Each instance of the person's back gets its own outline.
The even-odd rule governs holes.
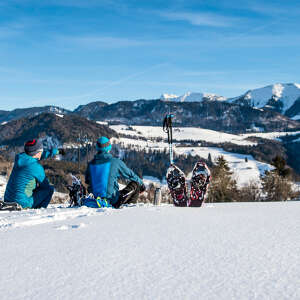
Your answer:
[[[15,202],[19,204],[24,208],[34,208],[47,207],[51,199],[54,189],[49,183],[46,177],[44,169],[39,162],[40,159],[44,159],[58,154],[58,149],[53,149],[50,151],[43,151],[43,146],[40,140],[27,141],[24,148],[25,152],[16,155],[13,169],[8,182],[4,196],[4,202]]]
[[[32,207],[33,201],[32,195],[32,191],[36,188],[36,179],[41,177],[43,173],[42,167],[41,166],[36,159],[28,155],[24,152],[16,155],[15,160],[14,166],[7,185],[4,197],[5,202],[15,202],[19,203],[23,207]]]
[[[140,188],[143,184],[142,180],[130,169],[125,164],[122,160],[114,157],[109,153],[111,146],[109,139],[105,137],[100,137],[97,142],[97,153],[94,158],[89,164],[86,173],[86,182],[88,185],[88,191],[93,194],[95,198],[99,197],[107,200],[115,207],[119,207],[122,203],[124,194],[124,190],[126,191],[130,189],[134,190],[133,194],[137,195]],[[131,181],[131,185],[119,192],[118,178],[122,177]]]

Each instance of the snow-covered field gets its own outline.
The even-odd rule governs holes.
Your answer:
[[[0,213],[0,258],[1,298],[6,300],[15,299],[290,299],[300,299],[300,287],[299,283],[300,269],[299,252],[300,202],[279,203],[206,204],[203,208],[176,208],[170,205],[158,206],[145,205],[126,207],[121,210],[81,208],[68,208],[61,206],[52,206],[47,209]]]
[[[230,134],[218,131],[200,128],[192,127],[181,127],[173,129],[173,139],[178,141],[187,140],[197,141],[201,140],[212,143],[231,143],[239,145],[246,145],[250,146],[258,144],[247,140],[248,137],[258,137],[266,139],[277,139],[283,136],[290,135],[295,135],[300,133],[300,131],[292,132],[275,132],[265,133],[257,132],[259,133],[241,134]],[[119,133],[129,135],[133,137],[156,138],[162,138],[166,139],[166,133],[163,132],[162,127],[154,126],[131,126],[129,127],[125,125],[111,125],[110,127]]]
[[[181,154],[185,154],[198,155],[203,158],[207,159],[210,152],[213,161],[215,161],[218,157],[222,155],[226,160],[230,168],[233,172],[233,178],[236,180],[239,187],[243,186],[251,182],[259,182],[260,177],[264,172],[273,168],[271,165],[257,161],[250,155],[239,154],[235,153],[227,152],[220,148],[208,147],[202,147],[188,148],[182,147],[176,149],[176,153]],[[245,158],[247,158],[247,162],[246,163]]]
[[[233,177],[236,179],[238,186],[242,186],[250,182],[260,182],[260,175],[263,175],[266,170],[272,169],[271,165],[257,161],[250,155],[246,155],[237,153],[233,153],[225,151],[221,148],[213,147],[201,147],[201,145],[193,147],[183,147],[178,143],[174,145],[174,153],[181,155],[198,155],[203,158],[207,159],[210,153],[213,161],[222,155],[227,161],[229,166],[233,172]],[[149,149],[162,151],[168,149],[168,143],[164,140],[156,140],[160,137],[166,137],[161,127],[143,126],[132,126],[133,131],[125,125],[115,125],[110,127],[119,132],[130,136],[133,138],[126,138],[112,139],[116,142],[119,143],[125,148],[132,144],[137,148],[148,151]],[[179,141],[184,139],[197,141],[201,139],[212,142],[220,142],[220,143],[232,141],[232,137],[235,142],[246,145],[254,144],[244,139],[251,135],[233,135],[224,133],[216,132],[209,130],[197,128],[174,128],[174,139]],[[257,136],[264,137],[270,139],[275,139],[287,133],[258,133]],[[147,141],[137,138],[142,136],[148,138]],[[245,161],[246,157],[248,161]]]

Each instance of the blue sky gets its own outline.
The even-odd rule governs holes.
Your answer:
[[[214,93],[228,97],[239,95],[252,88],[260,87],[278,82],[299,82],[300,68],[300,18],[300,1],[212,0],[135,1],[117,0],[1,0],[0,5],[0,109],[9,110],[19,107],[50,105],[56,105],[71,109],[83,104],[98,100],[112,102],[121,100],[150,99],[158,98],[162,93],[182,94],[188,91]]]

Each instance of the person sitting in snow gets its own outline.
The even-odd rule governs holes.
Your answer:
[[[119,208],[123,204],[135,201],[138,197],[139,193],[143,192],[145,189],[143,182],[132,170],[128,168],[122,160],[114,157],[110,154],[111,146],[110,140],[106,137],[102,136],[97,141],[96,147],[97,153],[92,161],[88,165],[86,172],[85,181],[88,186],[88,192],[93,194],[95,198],[99,197],[105,200],[115,208]],[[119,191],[118,179],[121,177],[130,180],[129,184],[125,188]]]
[[[22,208],[46,208],[50,202],[54,191],[54,187],[50,185],[48,180],[46,177],[44,169],[39,162],[39,160],[57,155],[60,151],[55,148],[49,151],[44,151],[42,141],[38,139],[34,139],[25,143],[24,150],[26,151],[16,155],[14,165],[6,189],[4,197],[4,202],[15,202],[22,206]]]

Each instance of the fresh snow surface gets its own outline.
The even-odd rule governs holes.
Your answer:
[[[281,202],[279,203],[246,203],[206,204],[201,208],[177,208],[170,205],[157,206],[147,205],[135,205],[119,209],[67,208],[63,206],[51,206],[47,209],[0,213],[0,257],[1,299],[16,299],[177,299],[300,299],[299,271],[300,227],[300,202]]]
[[[61,118],[65,117],[64,116],[63,114],[58,114],[56,113],[55,115]]]
[[[271,85],[261,88],[251,90],[242,95],[247,99],[251,100],[251,105],[255,107],[261,108],[266,106],[268,102],[273,96],[275,100],[281,100],[283,104],[283,113],[290,108],[300,96],[300,85],[295,83],[293,84],[282,84],[278,83],[278,84]],[[229,102],[233,102],[242,96],[240,96],[228,100]]]
[[[4,125],[8,123],[9,122],[5,121],[0,124],[3,125]]]

